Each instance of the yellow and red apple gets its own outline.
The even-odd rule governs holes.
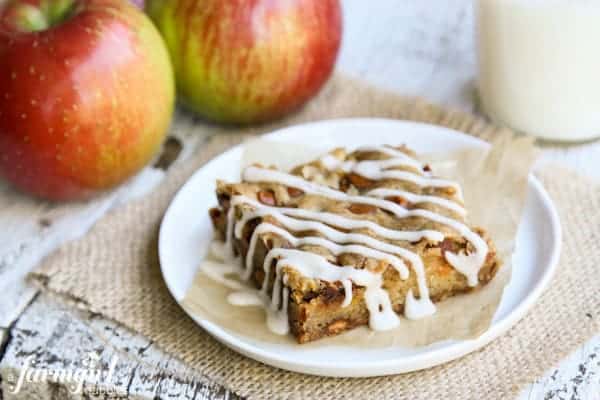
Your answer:
[[[146,0],[146,9],[165,39],[173,62],[179,93],[184,104],[209,119],[229,123],[244,123],[259,122],[279,117],[303,104],[317,92],[328,78],[334,66],[341,39],[341,13],[339,0]]]
[[[23,191],[53,200],[78,199],[119,184],[140,170],[157,152],[168,128],[173,113],[175,84],[167,50],[159,33],[145,14],[124,0],[13,0],[0,7],[0,174]]]

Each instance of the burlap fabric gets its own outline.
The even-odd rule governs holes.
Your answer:
[[[568,171],[549,167],[537,172],[559,209],[564,231],[564,247],[558,271],[550,287],[526,317],[505,335],[481,350],[453,362],[423,371],[390,377],[361,379],[335,379],[303,375],[272,368],[239,355],[219,344],[188,318],[170,296],[161,278],[157,253],[157,232],[163,214],[174,194],[191,173],[220,152],[254,134],[272,129],[274,125],[249,130],[231,128],[211,139],[192,160],[172,171],[167,179],[151,195],[117,209],[98,222],[87,236],[66,245],[46,260],[31,278],[46,290],[75,302],[81,307],[115,320],[152,340],[168,353],[180,359],[201,375],[249,398],[310,398],[319,400],[352,398],[435,399],[447,398],[502,399],[510,398],[600,329],[600,275],[597,264],[600,259],[600,187]],[[499,129],[469,114],[448,110],[418,100],[399,97],[342,77],[336,77],[308,106],[292,117],[275,125],[282,125],[329,118],[366,116],[417,120],[442,125],[485,138],[493,137]],[[199,124],[196,129],[216,129]],[[196,210],[200,215],[207,210]]]

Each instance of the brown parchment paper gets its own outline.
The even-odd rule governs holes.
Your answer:
[[[421,154],[421,158],[431,164],[435,174],[457,180],[462,186],[470,225],[483,226],[491,235],[503,264],[496,276],[488,285],[465,294],[453,297],[436,304],[437,312],[433,316],[413,321],[403,318],[399,327],[391,331],[375,332],[364,326],[337,336],[298,346],[290,335],[281,336],[271,333],[266,326],[264,311],[259,307],[242,307],[230,305],[227,300],[227,295],[234,291],[210,278],[203,271],[207,264],[217,262],[209,257],[201,262],[199,270],[181,305],[194,316],[214,323],[234,334],[256,341],[263,341],[307,348],[321,346],[378,347],[399,346],[410,348],[424,346],[447,339],[467,340],[477,337],[486,331],[500,302],[504,288],[510,279],[511,261],[515,246],[515,238],[525,199],[529,170],[537,154],[532,140],[527,138],[515,138],[509,133],[497,136],[490,150],[467,149],[445,154]],[[246,143],[242,166],[259,161],[286,170],[295,165],[312,160],[331,149],[277,143],[259,139]]]

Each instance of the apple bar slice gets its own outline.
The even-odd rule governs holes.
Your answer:
[[[297,167],[289,173],[256,165],[245,168],[241,183],[217,182],[218,207],[209,210],[219,240],[225,241],[233,262],[239,263],[242,277],[251,281],[266,301],[270,325],[280,333],[291,332],[300,344],[342,332],[366,324],[376,330],[392,329],[399,324],[399,314],[412,319],[425,318],[436,311],[435,303],[485,284],[491,280],[500,266],[493,244],[483,229],[468,226],[460,188],[456,183],[435,177],[428,166],[422,164],[407,147],[363,147],[351,153],[339,148],[317,160]]]

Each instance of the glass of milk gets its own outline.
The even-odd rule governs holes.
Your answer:
[[[600,136],[600,0],[475,0],[479,73],[479,91],[484,110],[495,121],[519,131],[552,141],[582,141]]]

